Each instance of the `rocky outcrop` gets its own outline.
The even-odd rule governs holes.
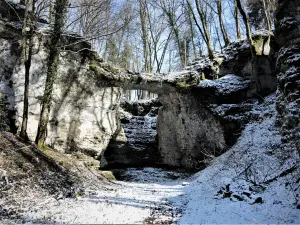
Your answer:
[[[287,149],[297,149],[300,155],[300,76],[300,40],[299,36],[300,32],[300,2],[297,0],[279,0],[278,10],[276,16],[277,21],[276,24],[276,34],[277,40],[281,47],[277,61],[277,65],[279,70],[278,79],[278,89],[277,93],[278,101],[277,100],[278,121],[282,130]]]
[[[156,125],[157,121],[157,114],[158,108],[161,104],[155,99],[151,100],[146,100],[134,102],[122,102],[121,106],[120,117],[121,125],[119,134],[115,137],[113,137],[104,155],[103,159],[107,163],[102,163],[102,166],[110,168],[131,167],[159,166],[161,162],[158,150],[157,135],[157,129]]]
[[[254,83],[255,92],[265,95],[276,90],[276,77],[275,58],[278,47],[272,34],[270,41],[268,43],[268,32],[264,30],[254,31],[252,35],[256,53],[255,65],[251,59],[251,54],[249,44],[247,39],[237,40],[222,50],[222,53],[215,53],[215,59],[212,60],[207,57],[203,57],[198,59],[185,69],[192,70],[196,70],[203,79],[217,79],[229,74],[235,74],[244,78],[248,79]]]
[[[268,36],[266,31],[260,31],[253,34],[253,38],[255,42],[256,56],[254,65],[251,56],[248,40],[240,40],[230,44],[227,48],[223,49],[223,53],[215,53],[215,58],[212,60],[205,56],[197,60],[183,70],[178,72],[173,72],[169,74],[161,74],[135,73],[131,71],[126,71],[118,69],[117,71],[112,70],[106,71],[102,68],[112,68],[108,64],[96,59],[90,65],[90,70],[103,81],[106,81],[108,85],[120,86],[126,89],[142,89],[162,95],[172,92],[177,92],[184,89],[189,89],[198,85],[201,80],[209,79],[212,80],[220,78],[229,74],[233,74],[249,80],[252,85],[253,94],[259,94],[266,95],[276,90],[277,79],[274,60],[277,52],[277,46],[272,35],[270,43],[268,40]]]
[[[58,77],[55,83],[52,106],[49,123],[46,144],[54,148],[63,151],[70,151],[79,150],[87,153],[91,155],[101,155],[106,148],[111,138],[118,128],[118,111],[121,95],[121,88],[115,87],[102,86],[99,78],[90,72],[90,63],[94,58],[94,53],[87,51],[76,53],[71,48],[61,53]],[[0,24],[0,31],[5,31],[9,26],[10,37],[0,35],[0,88],[11,116],[15,121],[16,126],[19,127],[22,119],[24,83],[24,67],[22,63],[22,50],[19,37],[20,30],[11,24],[2,21]],[[40,104],[43,94],[46,75],[47,55],[47,36],[41,32],[37,32],[34,43],[34,52],[31,71],[29,97],[29,112],[28,135],[31,140],[35,140],[41,107]]]
[[[224,148],[225,142],[223,129],[219,121],[204,106],[198,96],[191,93],[170,93],[169,95],[165,95],[158,97],[164,106],[159,110],[158,119],[158,133],[159,151],[161,155],[163,164],[174,167],[183,167],[191,169],[200,169],[204,164],[206,159],[210,160],[214,153],[220,153]]]
[[[98,81],[101,85],[106,86],[117,86],[129,90],[135,89],[146,90],[153,93],[160,94],[171,92],[176,92],[177,89],[187,89],[191,87],[199,84],[200,78],[198,72],[194,70],[190,71],[188,70],[184,70],[179,72],[175,72],[167,75],[165,74],[139,73],[131,72],[133,71],[124,70],[115,67],[110,64],[105,62],[104,63],[102,59],[96,58],[89,64],[90,71],[94,76],[98,77]]]
[[[228,75],[216,80],[202,80],[198,85],[179,82],[176,85],[172,84],[173,89],[169,89],[169,92],[163,92],[159,94],[159,101],[152,101],[129,103],[131,102],[123,102],[122,107],[131,113],[124,112],[121,117],[121,126],[124,130],[120,129],[120,134],[111,140],[110,144],[105,153],[103,158],[108,164],[101,164],[113,167],[120,166],[131,166],[162,165],[170,167],[182,167],[193,170],[197,170],[203,167],[216,156],[222,153],[235,143],[245,125],[252,116],[246,113],[251,110],[253,105],[253,100],[245,101],[255,95],[253,88],[253,84],[250,80],[233,75]],[[157,124],[158,152],[156,141],[156,128],[155,124],[156,118],[156,111],[161,102],[161,106],[158,111]],[[171,77],[166,77],[165,80],[171,80]],[[181,75],[179,72],[175,77]]]
[[[141,121],[148,107],[136,111],[142,115],[135,115],[129,123],[123,125],[127,134],[122,131],[118,116],[119,107],[122,89],[144,89],[159,95],[159,100],[163,106],[159,111],[157,124],[159,157],[161,163],[170,166],[194,169],[200,168],[213,157],[226,150],[228,145],[233,145],[243,127],[243,120],[232,119],[231,114],[247,110],[247,106],[239,104],[259,94],[267,94],[274,90],[276,81],[272,61],[275,47],[271,44],[271,48],[266,41],[267,37],[264,33],[259,33],[255,38],[257,58],[255,65],[251,62],[247,41],[243,40],[232,44],[213,60],[205,58],[200,59],[191,66],[182,71],[169,74],[157,74],[137,73],[120,69],[102,60],[97,54],[90,51],[90,45],[85,43],[71,47],[67,44],[81,38],[73,34],[65,34],[63,40],[69,47],[63,50],[59,70],[59,76],[56,82],[50,121],[48,129],[47,144],[52,147],[64,151],[80,150],[92,155],[103,156],[105,150],[109,144],[115,148],[125,146],[122,151],[113,154],[124,154],[130,162],[126,152],[129,147],[136,150],[133,146],[141,141],[143,146],[150,146],[138,133],[128,133],[147,123],[146,128],[154,126],[155,120],[151,117],[145,121]],[[14,22],[6,21],[0,21],[1,54],[0,68],[1,82],[0,86],[9,110],[15,113],[14,119],[18,128],[21,121],[22,109],[24,74],[21,58],[20,35],[20,26]],[[47,26],[37,31],[30,84],[30,113],[28,135],[33,140],[36,133],[40,110],[40,101],[45,80],[45,68],[47,57]],[[155,128],[150,128],[154,131],[148,132],[152,144]],[[107,163],[105,157],[101,157],[103,166]],[[135,159],[136,163],[141,158],[138,153]],[[213,81],[206,78],[221,78]],[[236,104],[228,109],[227,104]],[[111,161],[120,162],[119,158]],[[79,48],[85,50],[78,53]],[[220,108],[226,111],[220,113]],[[126,148],[124,141],[128,144]]]
[[[159,151],[161,155],[163,164],[175,167],[183,167],[194,170],[200,169],[216,156],[227,150],[229,145],[234,144],[242,128],[240,123],[230,118],[231,115],[237,112],[233,111],[226,114],[218,114],[216,109],[218,106],[231,105],[240,103],[252,95],[251,81],[232,75],[228,75],[216,81],[205,80],[207,81],[201,81],[199,85],[187,91],[159,95],[159,99],[163,106],[160,108],[158,116],[158,131]],[[236,133],[236,138],[232,137],[232,133]],[[235,108],[241,108],[237,104]],[[219,111],[227,112],[223,109]]]
[[[24,18],[25,12],[25,3],[23,3],[22,5],[21,0],[0,0],[0,19],[3,19],[7,21],[15,21],[20,22],[20,18],[21,20]],[[40,18],[36,17],[35,19],[39,22],[46,23],[46,21]]]
[[[275,91],[277,83],[275,65],[274,60],[276,56],[277,46],[272,35],[270,43],[268,40],[268,32],[260,31],[253,34],[255,44],[256,56],[252,61],[248,41],[246,40],[240,40],[233,43],[219,53],[215,53],[215,59],[211,60],[206,57],[197,60],[180,73],[170,74],[163,78],[163,82],[169,79],[176,88],[175,91],[170,91],[159,94],[159,99],[163,105],[158,114],[158,130],[159,150],[163,161],[166,165],[183,167],[191,169],[201,168],[214,157],[225,151],[235,143],[245,125],[252,116],[246,112],[252,108],[254,98],[262,99],[261,95],[266,95]],[[192,79],[187,78],[188,70],[193,74]],[[175,79],[179,77],[184,77],[181,81]]]

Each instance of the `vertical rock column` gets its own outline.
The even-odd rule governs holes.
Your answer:
[[[278,5],[278,9],[276,15],[276,38],[281,48],[278,55],[277,66],[279,70],[278,79],[278,91],[277,95],[278,99],[277,103],[278,117],[278,123],[280,124],[282,132],[284,136],[284,142],[286,143],[286,147],[290,149],[297,149],[299,153],[300,139],[300,64],[300,0],[279,0]]]

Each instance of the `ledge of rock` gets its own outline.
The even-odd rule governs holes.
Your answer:
[[[152,100],[145,100],[134,102],[130,102],[126,101],[120,104],[123,109],[119,113],[121,122],[118,135],[112,138],[102,159],[105,163],[101,165],[109,168],[132,167],[137,167],[156,166],[160,165],[160,156],[158,151],[157,134],[157,113],[158,109],[161,105],[156,98]]]

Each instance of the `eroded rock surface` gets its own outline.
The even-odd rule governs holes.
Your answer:
[[[266,43],[267,36],[262,32],[257,35],[256,42],[257,60],[255,64],[251,63],[247,41],[243,40],[232,44],[221,54],[216,54],[216,59],[209,61],[204,57],[185,70],[168,74],[157,74],[137,73],[121,69],[103,61],[97,54],[90,51],[89,44],[79,46],[63,51],[59,71],[59,76],[56,82],[50,121],[48,128],[47,144],[57,149],[64,151],[80,150],[91,155],[103,156],[104,152],[111,140],[117,140],[117,145],[122,144],[126,137],[121,128],[118,114],[122,88],[129,89],[143,89],[158,94],[163,107],[159,110],[157,128],[160,160],[164,165],[194,169],[201,168],[205,162],[226,150],[238,137],[246,119],[238,120],[232,120],[229,112],[243,111],[249,108],[237,105],[260,94],[267,94],[274,90],[276,78],[274,77],[272,60],[274,49]],[[24,77],[24,70],[21,60],[20,27],[15,23],[0,21],[1,53],[0,72],[1,76],[1,91],[4,95],[10,111],[15,113],[14,117],[18,129],[21,121]],[[37,53],[33,56],[32,75],[30,79],[30,109],[28,135],[33,141],[36,134],[40,110],[40,102],[43,92],[46,73],[45,67],[47,59],[47,39],[45,35],[48,29],[41,29],[37,34],[35,45]],[[131,122],[123,126],[126,130],[134,130],[145,122],[140,117],[135,117]],[[133,143],[143,142],[137,133],[128,134],[129,140]],[[236,104],[235,110],[227,110],[225,114],[219,111],[227,107],[218,107],[227,104]],[[75,42],[65,34],[63,42]],[[222,78],[214,81],[202,79],[218,77]],[[79,48],[86,49],[80,53],[75,53]],[[154,127],[155,121],[151,119],[150,127]],[[260,69],[262,65],[266,65],[264,69]],[[152,132],[149,138],[153,140]],[[103,166],[107,163],[103,160]],[[235,134],[233,138],[231,133]]]
[[[158,116],[158,131],[159,151],[161,155],[163,164],[176,167],[183,167],[194,170],[200,169],[207,164],[210,160],[228,149],[228,145],[234,144],[242,128],[242,121],[233,121],[225,117],[235,114],[234,110],[226,114],[218,113],[214,107],[237,104],[241,103],[252,95],[251,81],[233,75],[229,75],[214,81],[209,80],[201,81],[199,85],[187,91],[166,94],[158,97],[164,107],[160,108]],[[236,132],[236,137],[232,137],[232,132]],[[226,112],[224,107],[218,111]],[[243,106],[236,105],[237,109]]]
[[[272,34],[271,35],[270,42],[268,42],[268,32],[264,30],[259,30],[252,33],[252,38],[253,37],[256,54],[255,65],[251,59],[251,53],[247,39],[237,40],[222,50],[222,53],[215,53],[215,59],[212,60],[207,57],[203,57],[198,59],[185,69],[192,70],[190,71],[196,70],[203,78],[210,79],[217,79],[229,74],[235,74],[251,81],[255,84],[255,91],[259,94],[267,94],[276,90],[276,82],[275,57],[278,47]]]
[[[211,60],[206,57],[197,60],[180,73],[175,73],[167,75],[163,80],[165,83],[168,79],[176,87],[175,91],[171,91],[159,95],[159,99],[163,105],[158,114],[158,124],[159,150],[162,158],[162,162],[168,165],[196,169],[201,168],[215,156],[220,154],[226,150],[235,143],[245,125],[252,117],[247,112],[251,109],[256,98],[262,100],[261,96],[272,93],[276,90],[276,84],[275,55],[277,48],[273,35],[269,43],[267,33],[263,31],[254,33],[256,56],[252,60],[248,42],[247,40],[241,40],[233,43],[222,51],[224,53],[215,53],[215,59]],[[189,70],[193,75],[193,79],[189,79],[186,75]],[[180,80],[175,78],[182,77],[182,73],[185,73],[184,79]]]
[[[300,30],[300,2],[296,0],[279,0],[279,6],[276,17],[277,18],[276,29],[276,33],[277,39],[281,47],[278,58],[277,65],[279,70],[278,79],[278,88],[277,95],[278,99],[277,104],[278,118],[278,122],[281,126],[285,141],[287,150],[290,149],[297,149],[300,154],[300,79],[300,40],[299,36]]]
[[[91,155],[100,155],[106,148],[112,136],[117,131],[118,111],[121,95],[121,88],[103,86],[98,82],[99,78],[90,73],[89,65],[93,57],[92,53],[84,52],[81,54],[73,52],[69,50],[61,53],[58,76],[54,86],[54,90],[46,143],[53,148],[63,151],[67,151],[80,150]],[[11,116],[15,121],[17,128],[19,128],[22,120],[23,106],[24,80],[24,67],[22,61],[22,49],[19,38],[20,30],[16,27],[10,27],[11,37],[9,38],[4,35],[0,37],[0,75],[1,77],[0,88]],[[38,34],[35,40],[34,50],[35,54],[33,55],[29,88],[29,111],[28,136],[33,142],[36,135],[41,107],[40,103],[44,92],[44,87],[46,76],[47,54],[47,38],[42,34]],[[0,22],[0,30],[6,30],[8,23]]]
[[[104,159],[108,164],[101,164],[110,168],[127,167],[135,167],[156,166],[160,165],[160,156],[158,151],[157,134],[157,114],[158,108],[161,104],[155,99],[151,100],[132,102],[125,101],[121,105],[123,109],[120,112],[120,118],[121,122],[119,135],[118,135],[112,139],[104,155]]]

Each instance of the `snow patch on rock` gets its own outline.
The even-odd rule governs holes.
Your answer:
[[[202,80],[198,86],[204,88],[210,88],[208,87],[216,88],[218,93],[221,94],[226,94],[239,91],[248,87],[250,83],[250,81],[246,80],[245,79],[240,77],[233,74],[229,74],[217,80]]]

